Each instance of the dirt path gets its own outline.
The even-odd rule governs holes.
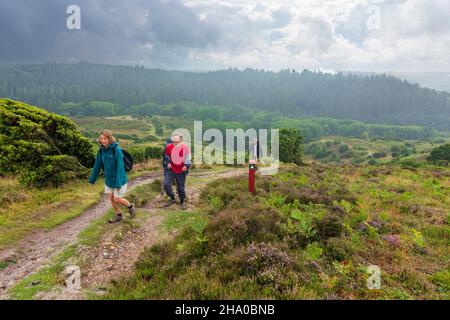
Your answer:
[[[148,214],[135,220],[125,232],[119,231],[115,225],[111,231],[104,235],[97,246],[93,248],[79,248],[77,253],[83,261],[82,287],[91,290],[102,290],[105,284],[112,279],[128,274],[133,270],[134,264],[142,250],[156,241],[156,229],[163,219],[156,214],[157,209],[162,206],[160,202],[163,198],[156,198],[143,208]],[[8,299],[7,290],[15,285],[22,279],[35,272],[70,245],[76,243],[78,234],[110,209],[111,205],[106,197],[102,196],[101,200],[95,205],[87,210],[81,215],[49,231],[40,231],[28,237],[12,248],[0,251],[0,261],[9,260],[16,261],[0,271],[0,299]],[[45,299],[80,299],[84,297],[84,293],[69,294],[63,290],[49,292],[39,297]],[[188,210],[192,210],[196,205],[203,184],[197,184],[185,187],[190,198],[188,204]],[[138,186],[150,183],[156,178],[162,177],[160,173],[151,173],[135,179],[129,183],[130,190]],[[195,173],[190,176],[197,177],[206,176],[216,179],[241,174],[243,170],[232,170],[219,173]],[[115,238],[120,233],[120,245],[115,246]]]
[[[102,196],[98,203],[88,209],[81,215],[50,230],[38,231],[28,236],[16,245],[12,247],[0,251],[0,261],[15,261],[0,271],[0,299],[7,299],[6,290],[14,285],[23,278],[32,273],[39,267],[51,259],[69,245],[75,242],[80,231],[84,229],[91,223],[103,215],[103,214],[112,207],[105,194]],[[130,181],[129,186],[132,189],[140,185],[148,183],[161,176],[161,173],[149,173]]]

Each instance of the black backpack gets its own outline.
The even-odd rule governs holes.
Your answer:
[[[133,158],[130,153],[123,149],[122,150],[123,154],[123,158],[125,170],[127,172],[131,171],[133,168],[134,161]],[[114,157],[115,157],[116,147],[115,145],[113,148],[112,147]],[[101,153],[103,150],[101,147],[100,149]]]

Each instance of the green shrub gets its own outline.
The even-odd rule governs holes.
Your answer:
[[[323,251],[322,247],[316,242],[315,242],[308,245],[305,251],[307,258],[311,260],[315,260],[319,259],[322,255]]]
[[[343,261],[348,259],[352,257],[353,252],[351,239],[349,240],[339,237],[332,237],[327,239],[325,249],[325,255],[332,261]]]
[[[208,201],[209,205],[210,205],[214,212],[218,212],[219,211],[224,207],[224,204],[220,197],[215,196],[211,196],[210,194]]]
[[[316,219],[315,222],[315,228],[317,231],[318,236],[322,239],[327,239],[331,237],[338,237],[341,233],[343,229],[342,219],[337,213],[329,212],[320,220]]]
[[[195,231],[196,235],[196,240],[199,242],[204,242],[208,241],[208,238],[204,236],[204,231],[208,223],[208,221],[207,217],[203,216],[195,216],[191,224],[192,229]]]
[[[354,157],[355,154],[354,153],[352,150],[348,150],[344,152],[341,157],[344,158],[348,159]]]
[[[294,225],[295,230],[295,234],[299,236],[307,241],[314,238],[316,234],[316,231],[313,224],[313,220],[314,218],[312,214],[308,212],[303,212],[297,209],[292,211],[291,216],[293,220],[289,221]]]
[[[201,203],[210,205],[209,201],[211,198],[218,202],[219,198],[222,203],[219,207],[223,208],[252,207],[257,202],[257,198],[247,191],[247,182],[239,177],[227,179],[226,181],[219,179],[207,185],[209,186],[203,190],[200,195]],[[258,180],[259,176],[257,179],[257,191],[259,192]],[[213,210],[214,212],[218,212]]]
[[[232,249],[234,246],[252,242],[252,241],[259,242],[263,241],[268,242],[274,241],[282,234],[281,225],[286,219],[277,211],[271,208],[264,208],[260,206],[256,206],[251,209],[230,209],[221,212],[212,218],[205,229],[204,234],[208,237],[207,250],[214,252],[225,252]]]
[[[447,144],[439,146],[440,147],[435,148],[432,150],[430,156],[426,159],[429,161],[436,164],[441,164],[447,166],[449,166],[448,165],[450,161],[450,144],[447,143]]]
[[[146,160],[145,153],[145,148],[141,147],[132,147],[126,150],[131,154],[135,163],[140,163],[145,161]]]
[[[411,229],[411,239],[415,247],[420,250],[424,248],[425,246],[425,241],[423,236],[421,232],[415,229]]]
[[[331,151],[324,149],[318,149],[317,152],[314,153],[314,158],[317,159],[321,159],[325,158],[331,154]]]
[[[448,270],[443,270],[436,272],[430,277],[432,282],[439,287],[439,289],[443,292],[447,292],[447,294],[450,290],[450,270],[446,269]]]
[[[402,160],[400,163],[400,165],[402,169],[406,169],[415,170],[421,166],[421,164],[417,161],[412,159],[408,159],[406,160]]]
[[[357,157],[351,160],[353,161],[350,161],[354,164],[359,164],[365,161],[364,160],[364,159],[360,157]]]
[[[89,173],[88,169],[80,164],[76,157],[64,155],[57,156],[44,156],[40,166],[34,169],[30,168],[23,173],[20,177],[20,181],[25,184],[39,187],[52,186],[56,187],[61,185],[68,181],[87,177]]]
[[[399,153],[400,151],[400,147],[394,145],[394,147],[393,145],[390,149],[392,153]]]
[[[86,176],[88,172],[86,168],[93,165],[94,153],[93,147],[89,140],[82,136],[75,124],[69,119],[26,104],[8,99],[0,99],[0,173],[11,173],[20,174],[22,182],[39,186],[51,185],[56,186],[68,180]]]
[[[302,164],[302,147],[303,137],[298,129],[281,129],[279,133],[279,157],[281,162],[288,163],[294,163],[298,165]]]
[[[338,149],[339,153],[342,153],[340,154],[347,152],[349,150],[349,146],[347,144],[344,144],[340,145]]]
[[[148,146],[150,147],[146,147],[144,151],[144,155],[145,159],[161,159],[163,155],[163,149],[164,148],[160,147]]]
[[[275,192],[276,193],[270,193],[268,197],[265,199],[264,199],[267,205],[276,208],[280,208],[284,205],[286,197],[279,194]]]
[[[386,157],[388,155],[384,152],[376,152],[372,154],[373,158],[378,159]]]

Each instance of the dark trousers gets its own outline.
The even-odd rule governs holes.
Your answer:
[[[177,187],[177,192],[181,202],[184,202],[186,196],[185,192],[185,188],[186,174],[185,172],[178,174],[175,173],[171,170],[166,170],[164,176],[164,188],[166,192],[166,193],[171,199],[175,199],[175,196],[172,187],[172,181],[175,179]]]

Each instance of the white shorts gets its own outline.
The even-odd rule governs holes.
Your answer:
[[[121,198],[123,198],[124,197],[127,190],[127,183],[120,188],[121,189],[117,188],[111,188],[105,185],[105,190],[104,192],[108,194],[114,194],[114,197]]]

